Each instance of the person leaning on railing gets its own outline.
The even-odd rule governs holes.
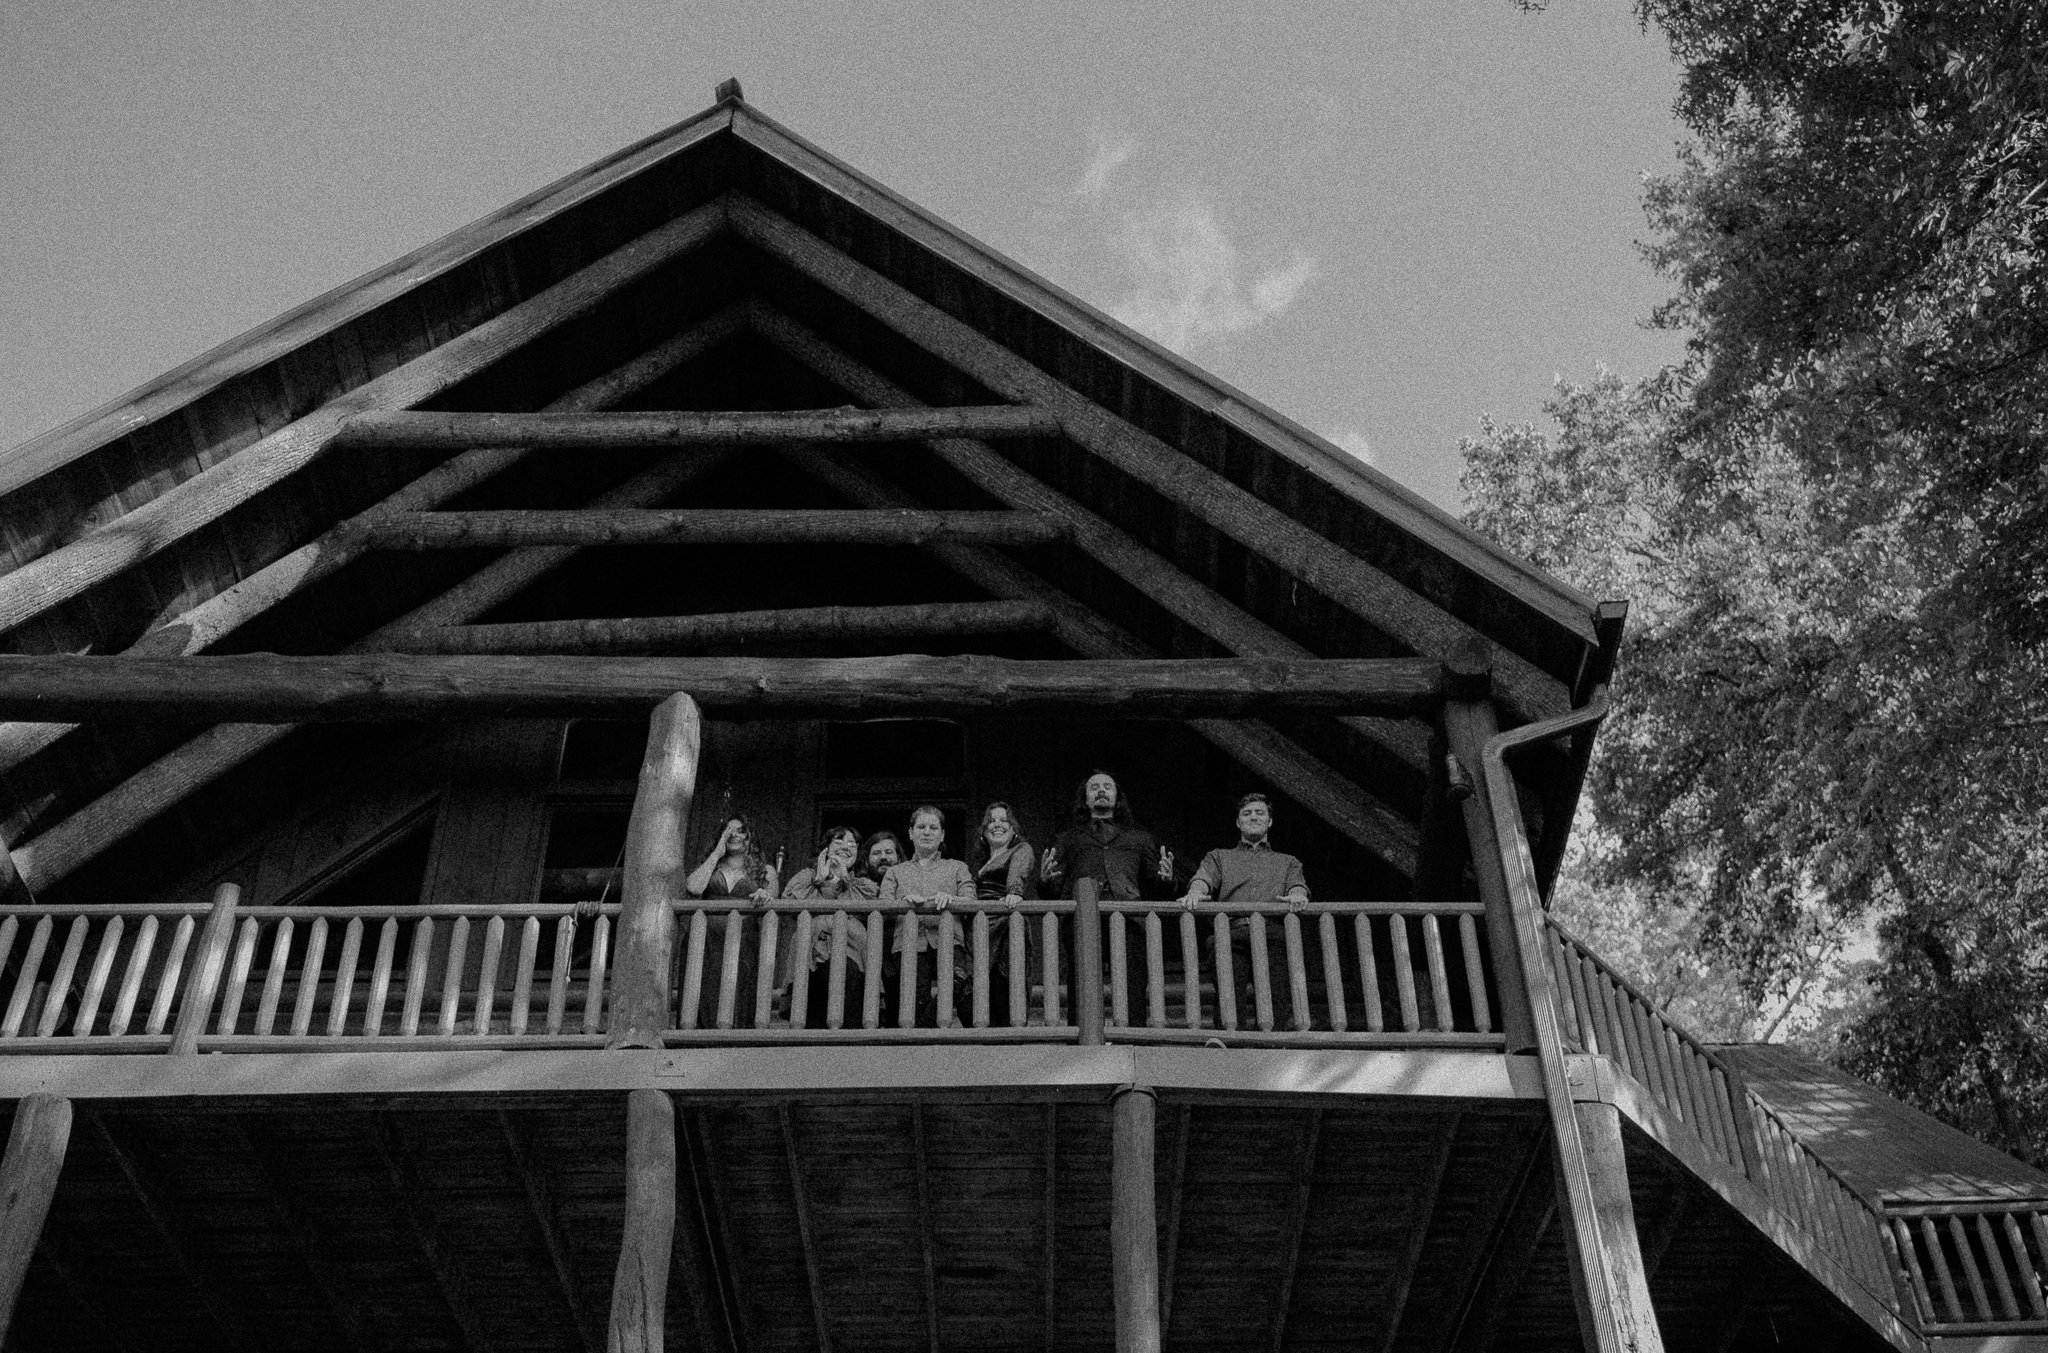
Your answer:
[[[943,813],[934,805],[919,805],[912,813],[909,825],[912,857],[891,867],[883,877],[880,896],[883,902],[901,901],[915,908],[928,908],[943,914],[954,900],[974,900],[977,895],[974,879],[964,862],[941,855],[945,834]],[[915,923],[899,927],[892,953],[902,954],[907,936],[914,934],[918,977],[916,993],[897,992],[897,1001],[915,1001],[918,1026],[932,1027],[937,1024],[937,953],[945,927],[936,919],[911,918]],[[952,926],[954,973],[963,972],[964,927]]]
[[[1239,799],[1236,822],[1240,838],[1235,846],[1209,850],[1198,867],[1180,904],[1191,909],[1212,898],[1226,908],[1282,900],[1295,912],[1310,899],[1303,866],[1297,857],[1273,849],[1269,840],[1274,820],[1270,802],[1265,793],[1254,791]],[[1239,1009],[1249,1009],[1251,928],[1244,916],[1235,916],[1231,925],[1235,976],[1242,997]]]
[[[986,806],[970,853],[979,901],[1000,902],[1012,909],[1037,897],[1037,863],[1035,850],[1025,838],[1015,809],[1005,801],[995,801]],[[1009,981],[1011,953],[1000,918],[990,918],[990,989],[1005,990]],[[1001,1023],[1007,1018],[1008,1010],[993,1010]],[[1032,972],[1029,980],[1042,981],[1042,973]]]
[[[745,818],[736,815],[728,820],[710,854],[684,881],[688,897],[759,904],[777,897],[778,885],[775,869],[761,857]],[[722,957],[727,930],[738,907],[725,911],[713,911],[708,915],[702,986],[701,1027],[713,1028],[721,994]],[[733,1020],[735,1027],[751,1026],[758,969],[758,945],[744,942],[740,946],[738,975],[733,988]]]
[[[832,905],[816,916],[811,954],[799,961],[793,942],[782,950],[777,986],[779,1007],[787,1011],[787,989],[798,979],[797,964],[803,961],[810,989],[806,1008],[819,1023],[825,1019],[834,928],[832,912],[842,906],[850,909],[846,919],[847,962],[851,969],[865,973],[866,954],[865,904],[880,897],[880,883],[860,871],[860,839],[853,827],[829,827],[814,863],[791,878],[782,895],[787,900],[815,900]]]

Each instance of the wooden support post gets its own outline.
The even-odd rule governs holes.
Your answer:
[[[369,410],[348,418],[331,439],[334,447],[373,447],[439,450],[508,446],[553,450],[639,450],[655,447],[920,440],[941,436],[1008,438],[1060,435],[1062,423],[1052,412],[1019,405],[991,405],[888,410],[838,409],[746,411],[500,412]]]
[[[34,1255],[64,1161],[72,1124],[72,1104],[67,1098],[36,1092],[18,1101],[4,1156],[0,1158],[0,1340],[4,1342],[30,1261]]]
[[[1630,1194],[1618,1108],[1603,1102],[1578,1102],[1573,1105],[1585,1154],[1585,1170],[1592,1187],[1592,1232],[1596,1235],[1604,1257],[1580,1256],[1579,1265],[1603,1262],[1608,1274],[1609,1315],[1621,1349],[1631,1353],[1663,1353],[1661,1334],[1650,1298]],[[1581,1303],[1580,1320],[1588,1353],[1599,1353],[1606,1346],[1593,1329],[1599,1313],[1586,1311],[1583,1284],[1574,1284]],[[1578,1246],[1581,1242],[1578,1229],[1566,1227],[1567,1245]]]
[[[1116,1353],[1159,1353],[1162,1343],[1159,1309],[1159,1265],[1155,1202],[1155,1142],[1156,1096],[1148,1086],[1122,1086],[1112,1098],[1112,1187],[1111,1240]]]
[[[185,974],[185,985],[169,1051],[173,1055],[194,1055],[219,987],[233,933],[240,890],[237,884],[223,883],[216,889],[212,905],[195,954]]]
[[[629,1092],[627,1122],[625,1215],[619,1262],[616,1272],[607,1345],[608,1353],[660,1353],[664,1346],[666,1298],[675,1225],[677,1185],[675,1108],[666,1091],[643,1089]]]
[[[1536,1040],[1528,987],[1497,838],[1489,789],[1481,770],[1481,751],[1498,730],[1491,694],[1490,655],[1482,645],[1461,650],[1446,664],[1443,721],[1448,751],[1472,781],[1472,791],[1461,803],[1472,862],[1486,910],[1485,920],[1498,993],[1499,1018],[1509,1054],[1533,1052]]]
[[[675,903],[687,868],[681,851],[695,785],[702,735],[700,710],[690,694],[679,692],[662,701],[653,714],[634,803],[627,830],[608,1048],[660,1048],[669,1023]]]
[[[1083,877],[1075,882],[1074,938],[1073,942],[1074,968],[1073,986],[1075,1019],[1079,1032],[1078,1042],[1083,1045],[1101,1045],[1105,1042],[1104,1029],[1102,963],[1102,931],[1098,880]]]

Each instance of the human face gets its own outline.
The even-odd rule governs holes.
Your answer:
[[[917,815],[910,827],[910,834],[913,850],[920,855],[929,855],[937,852],[944,836],[943,824],[936,815],[926,813]]]
[[[750,843],[750,836],[746,825],[734,820],[727,833],[728,854],[739,854],[745,852]]]
[[[842,835],[832,839],[827,848],[827,857],[846,869],[851,869],[858,859],[859,849],[857,841],[849,836]]]
[[[868,862],[870,868],[879,872],[900,862],[897,848],[895,842],[889,838],[874,843],[870,850]]]
[[[1262,840],[1270,833],[1272,822],[1269,804],[1259,801],[1254,801],[1241,807],[1237,816],[1237,825],[1243,839],[1255,841]]]
[[[1001,808],[996,808],[990,811],[984,826],[984,838],[992,848],[1001,849],[1015,837],[1015,829],[1009,818],[1007,811]]]
[[[1085,800],[1091,812],[1104,813],[1114,810],[1117,801],[1118,787],[1113,778],[1105,773],[1089,777],[1084,790]]]

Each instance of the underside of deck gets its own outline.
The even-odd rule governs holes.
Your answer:
[[[404,1096],[365,1085],[358,1093],[86,1098],[9,1346],[21,1349],[601,1349],[625,1202],[626,1095],[618,1089],[555,1087]],[[689,1350],[1112,1348],[1109,1099],[1098,1070],[1035,1086],[857,1091],[736,1089],[731,1076],[677,1076],[679,1180],[668,1345]],[[1513,1095],[1504,1077],[1487,1097],[1258,1093],[1185,1085],[1158,1091],[1157,1206],[1166,1344],[1174,1349],[1576,1349],[1580,1345],[1541,1100]],[[1628,1167],[1651,1289],[1669,1349],[1884,1347],[1646,1134],[1628,1130]],[[789,1054],[723,1053],[724,1069]],[[1407,1078],[1424,1091],[1443,1087],[1419,1061]]]

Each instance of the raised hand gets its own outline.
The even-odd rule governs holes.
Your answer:
[[[1160,880],[1170,880],[1173,876],[1173,856],[1169,850],[1162,846],[1160,850],[1157,873]]]
[[[1058,852],[1056,847],[1048,849],[1041,863],[1040,868],[1041,881],[1049,882],[1057,878],[1062,871],[1058,861]]]

